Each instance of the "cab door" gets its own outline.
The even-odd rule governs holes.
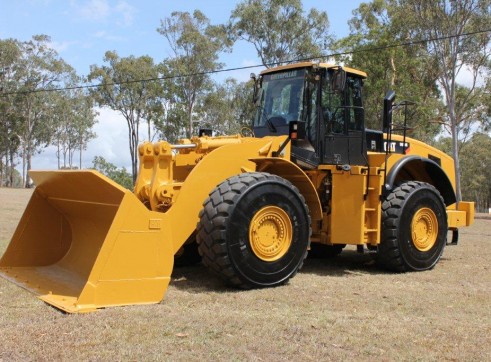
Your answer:
[[[322,121],[325,126],[324,141],[323,163],[341,165],[347,164],[352,165],[366,165],[366,143],[364,139],[364,113],[362,103],[362,79],[348,75],[346,80],[344,89],[336,91],[332,89],[331,74],[328,70],[322,82],[321,92],[321,113]]]

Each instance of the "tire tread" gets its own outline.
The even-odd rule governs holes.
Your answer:
[[[222,279],[228,284],[243,289],[250,289],[254,286],[244,281],[240,278],[235,270],[227,252],[226,227],[230,215],[228,210],[232,210],[231,206],[235,204],[241,196],[243,192],[253,184],[267,180],[272,180],[280,182],[294,190],[299,196],[306,209],[308,217],[309,233],[309,239],[311,234],[310,219],[310,215],[305,200],[297,188],[288,181],[278,176],[262,172],[252,172],[237,175],[229,178],[223,182],[211,192],[209,196],[205,201],[203,205],[204,206],[199,215],[200,220],[197,225],[197,234],[198,250],[202,258],[203,264],[217,276]],[[307,251],[306,251],[298,268],[289,277],[280,284],[284,284],[291,278],[302,268],[304,261],[307,256]]]
[[[427,183],[418,181],[408,181],[395,189],[387,197],[382,204],[382,219],[381,242],[378,248],[378,252],[376,258],[377,263],[382,267],[388,270],[398,272],[406,272],[412,270],[410,266],[405,261],[401,252],[398,239],[398,228],[404,206],[408,197],[419,189],[428,188],[438,196],[444,206],[444,201],[437,189],[433,186]]]

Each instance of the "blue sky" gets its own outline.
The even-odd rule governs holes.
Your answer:
[[[57,50],[61,57],[75,68],[78,74],[87,75],[91,64],[102,64],[104,53],[108,50],[116,50],[120,56],[136,55],[151,55],[157,63],[170,55],[165,38],[156,31],[160,24],[160,20],[169,16],[174,11],[186,11],[201,10],[214,24],[225,23],[228,19],[232,10],[239,1],[210,0],[206,1],[190,0],[160,0],[15,0],[0,0],[0,39],[13,38],[21,40],[29,40],[33,34],[45,34],[51,37],[53,48]],[[124,146],[126,139],[125,123],[109,110],[100,110],[99,123],[95,128],[99,138],[91,143],[84,157],[83,166],[89,167],[94,156],[100,155],[119,166],[129,166],[129,153]],[[342,1],[326,0],[322,1],[303,0],[304,9],[316,8],[328,13],[331,32],[339,38],[348,34],[349,30],[347,22],[352,16],[352,11],[359,6],[361,0],[346,0]],[[232,68],[260,64],[253,47],[245,42],[237,42],[231,54],[225,54],[220,58],[227,68]],[[34,160],[33,168],[56,168],[56,160],[54,150],[49,148]],[[251,69],[243,71],[224,73],[223,77],[233,77],[243,80],[247,79]]]

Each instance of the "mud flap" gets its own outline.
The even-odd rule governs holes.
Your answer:
[[[165,214],[149,211],[132,193],[95,171],[37,171],[29,173],[37,186],[6,251],[0,260],[0,275],[34,293],[42,300],[69,313],[86,312],[110,306],[157,303],[162,300],[170,280],[174,262],[171,229]]]

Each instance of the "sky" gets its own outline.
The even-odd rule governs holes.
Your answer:
[[[203,12],[213,24],[227,23],[231,12],[240,1],[210,0],[206,1],[190,0],[18,0],[0,0],[0,39],[12,38],[24,41],[29,40],[34,34],[45,34],[51,37],[51,45],[67,63],[74,67],[79,75],[87,75],[92,64],[102,65],[104,54],[107,50],[115,51],[122,57],[132,55],[136,56],[149,55],[158,63],[171,55],[165,38],[157,32],[161,19],[168,17],[175,11],[183,11],[192,12],[197,9]],[[131,169],[130,156],[127,144],[127,127],[124,119],[111,109],[99,109],[98,122],[94,129],[98,136],[95,140],[91,141],[83,155],[82,168],[91,167],[94,156],[101,156],[120,167]],[[332,0],[302,0],[305,11],[313,7],[327,12],[330,23],[330,30],[337,38],[345,36],[349,33],[348,21],[352,16],[352,11],[359,6],[362,0],[345,0],[341,2]],[[238,42],[231,53],[224,53],[220,59],[227,69],[261,64],[252,45],[245,42]],[[56,148],[49,147],[33,159],[33,169],[57,169]],[[261,68],[222,73],[217,77],[234,77],[241,81],[247,80],[251,71],[260,72]]]

